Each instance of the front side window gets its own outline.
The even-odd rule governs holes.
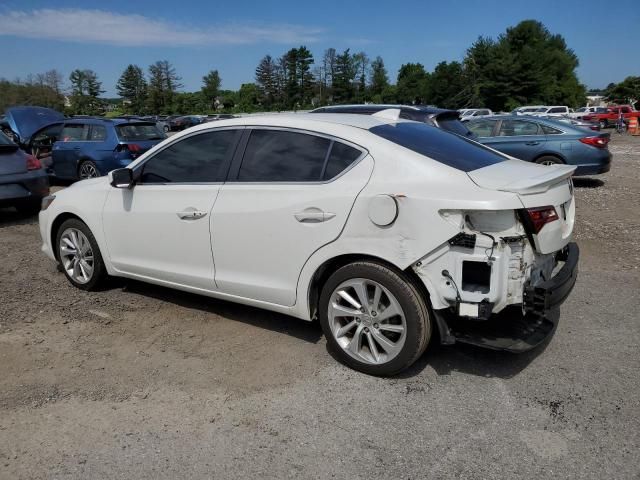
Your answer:
[[[63,142],[84,141],[88,140],[89,134],[89,125],[77,124],[68,124],[64,126],[61,135],[61,139]]]
[[[494,120],[475,120],[467,124],[470,131],[471,131],[479,137],[489,137],[493,135],[493,132],[496,121]]]
[[[526,121],[520,120],[503,120],[498,134],[500,136],[527,136],[536,135],[540,134],[538,125],[534,123]]]
[[[224,180],[226,162],[232,154],[241,130],[221,130],[191,136],[180,140],[159,152],[144,163],[141,178],[141,183],[190,183],[219,182]]]
[[[549,110],[549,113],[566,113],[567,111],[568,110],[564,107],[554,107]]]
[[[250,136],[238,174],[237,180],[243,182],[296,182],[319,181],[321,176],[331,141],[325,138],[302,133],[274,130],[263,130],[257,129],[252,131]]]

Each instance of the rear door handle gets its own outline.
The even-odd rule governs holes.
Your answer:
[[[332,219],[337,215],[335,213],[325,212],[318,209],[307,209],[307,210],[300,212],[295,213],[294,216],[298,222],[305,223],[320,223]]]
[[[539,145],[541,143],[537,141],[532,141],[530,142],[526,142],[526,145],[531,146]]]
[[[207,214],[207,212],[200,211],[196,210],[184,210],[186,211],[178,212],[177,214],[180,219],[186,220],[190,220],[199,219],[205,217]]]

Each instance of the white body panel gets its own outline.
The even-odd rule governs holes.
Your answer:
[[[411,269],[423,280],[434,309],[449,308],[456,294],[440,273],[446,268],[458,281],[463,260],[487,261],[488,237],[470,227],[465,218],[473,218],[495,237],[522,237],[517,242],[494,245],[491,289],[486,295],[495,305],[495,311],[521,301],[522,285],[549,268],[551,255],[570,240],[575,205],[567,178],[573,169],[562,166],[543,166],[509,160],[467,173],[414,152],[375,135],[367,129],[392,121],[360,115],[317,114],[311,115],[277,115],[239,118],[200,125],[181,133],[153,148],[129,166],[134,169],[167,143],[179,141],[184,135],[227,127],[273,126],[307,131],[344,140],[361,147],[367,154],[342,175],[329,182],[305,184],[199,184],[137,185],[130,190],[112,188],[105,177],[81,182],[56,194],[56,199],[39,215],[44,252],[54,259],[53,224],[62,215],[75,215],[85,222],[96,237],[109,273],[261,307],[310,320],[315,306],[308,304],[313,277],[324,262],[346,255],[375,257],[402,270]],[[529,244],[515,212],[526,207],[568,205],[568,219],[542,227],[534,246]],[[370,210],[381,195],[395,198],[399,214],[390,226],[378,226],[371,219]],[[447,241],[462,231],[477,234],[477,246],[472,250],[449,246]],[[304,212],[333,214],[323,222],[301,222],[295,215]],[[177,214],[191,209],[206,213],[200,219],[180,219]],[[463,301],[481,301],[479,292],[462,292]]]

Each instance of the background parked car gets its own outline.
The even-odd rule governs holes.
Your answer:
[[[596,131],[600,131],[601,129],[599,124],[594,122],[568,117],[540,117],[542,118],[546,118],[565,123],[569,124],[574,126]]]
[[[578,119],[582,119],[585,115],[589,115],[595,113],[603,113],[607,111],[606,107],[589,106],[585,107],[581,107],[570,113],[566,115],[571,118]]]
[[[49,188],[48,177],[39,160],[21,150],[17,144],[0,132],[0,207],[12,206],[22,213],[34,214],[39,211],[42,198],[49,194]]]
[[[16,143],[24,150],[29,151],[27,147],[34,132],[46,125],[56,122],[60,122],[65,118],[63,114],[55,110],[48,108],[33,106],[21,106],[17,107],[8,108],[0,121],[0,130],[12,140]]]
[[[615,126],[621,113],[622,114],[624,122],[628,124],[630,118],[635,117],[640,119],[640,111],[635,110],[631,105],[621,105],[608,107],[602,112],[597,112],[583,116],[583,120],[598,122],[602,129]]]
[[[462,119],[467,119],[493,115],[493,111],[489,109],[484,108],[480,109],[464,109],[458,110]]]
[[[478,142],[519,159],[542,164],[566,164],[579,166],[573,175],[588,175],[604,173],[610,170],[611,154],[607,147],[610,137],[608,133],[594,132],[559,121],[530,116],[496,116],[467,121],[467,127],[478,136]]]
[[[321,107],[310,112],[311,113],[349,113],[367,115],[371,115],[380,111],[388,109],[401,109],[400,118],[421,122],[467,137],[472,138],[475,136],[460,120],[460,116],[458,112],[454,110],[442,109],[430,106],[385,105],[375,104],[368,104],[364,105],[342,105]]]
[[[525,106],[519,107],[515,109],[511,112],[513,115],[523,115],[530,114],[544,107],[543,105],[537,105],[533,106]]]
[[[572,109],[566,106],[544,106],[539,108],[533,112],[528,112],[528,114],[536,116],[565,116],[572,112]]]
[[[169,122],[169,131],[180,131],[205,122],[206,117],[202,115],[189,115],[185,116],[181,116],[174,119]]]
[[[236,116],[232,114],[210,114],[206,116],[205,121],[206,122],[236,118]]]
[[[123,119],[90,118],[76,118],[46,126],[34,134],[28,149],[36,156],[42,158],[51,175],[62,178],[71,179],[91,178],[103,175],[114,169],[123,167],[158,143],[166,138],[165,134],[159,131],[154,123]]]

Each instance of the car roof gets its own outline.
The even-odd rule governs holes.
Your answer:
[[[109,124],[116,125],[134,123],[155,123],[151,120],[144,120],[137,118],[111,118],[113,119],[87,116],[89,117],[77,117],[69,119],[65,119],[61,120],[66,124],[85,124],[89,123],[96,124]]]
[[[429,114],[434,114],[444,112],[450,112],[452,111],[457,112],[456,110],[452,110],[440,108],[428,105],[408,105],[386,104],[353,104],[351,105],[332,105],[321,107],[310,112],[311,113],[323,113],[323,111],[330,110],[337,112],[341,110],[376,110],[378,111],[388,109],[400,109],[405,111]]]

